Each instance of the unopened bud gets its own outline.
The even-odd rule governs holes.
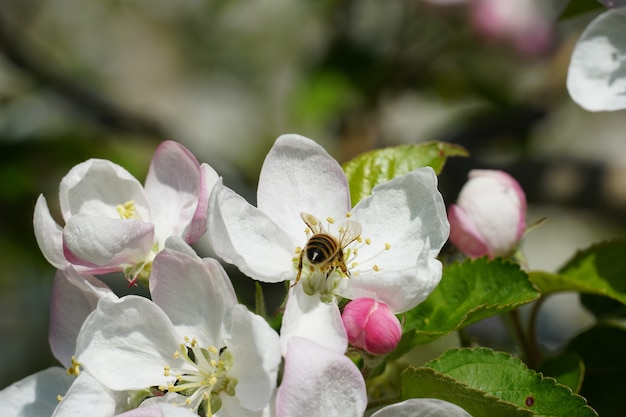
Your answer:
[[[366,351],[373,354],[384,354],[393,351],[396,347],[401,337],[402,333],[400,322],[387,305],[370,298],[359,298],[348,303],[344,308],[342,315],[342,319],[350,344],[355,347]]]

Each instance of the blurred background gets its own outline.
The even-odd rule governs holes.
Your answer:
[[[581,7],[573,13],[567,0],[463,1],[291,0],[0,0],[0,309],[0,387],[56,363],[50,353],[47,337],[49,295],[54,273],[37,248],[32,228],[33,205],[41,192],[55,208],[59,182],[72,166],[91,157],[107,158],[123,166],[143,182],[153,150],[164,139],[176,139],[223,175],[226,183],[254,202],[257,177],[264,157],[277,135],[296,132],[316,140],[342,163],[366,149],[435,140],[457,143],[469,149],[471,157],[450,159],[440,178],[441,190],[447,203],[453,203],[471,168],[502,168],[518,179],[529,197],[529,224],[545,216],[549,220],[528,235],[523,245],[531,269],[555,270],[578,249],[603,239],[625,237],[626,223],[626,116],[623,112],[588,113],[572,102],[564,86],[571,49],[586,24],[604,9],[596,1],[575,0]],[[556,349],[563,340],[591,322],[573,294],[551,298],[542,309],[540,335],[546,347]],[[252,304],[251,282],[230,269],[244,303]],[[120,293],[128,292],[123,278],[104,279]],[[196,250],[207,255],[207,247],[201,241]],[[497,2],[512,10],[497,11]]]

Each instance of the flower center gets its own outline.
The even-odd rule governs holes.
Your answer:
[[[362,229],[360,223],[350,219],[352,213],[346,213],[346,220],[340,226],[335,228],[335,220],[329,216],[326,220],[326,226],[318,219],[311,214],[301,213],[302,218],[306,224],[305,233],[307,241],[304,248],[298,246],[295,250],[296,255],[292,260],[297,273],[294,286],[301,278],[304,292],[309,295],[316,293],[320,294],[322,301],[329,302],[333,301],[337,288],[343,279],[379,271],[382,269],[372,260],[391,247],[389,243],[384,243],[378,252],[371,254],[371,250],[367,249],[368,255],[366,259],[357,260],[360,250],[366,246],[372,247],[373,243],[370,238],[362,238],[361,233]],[[364,269],[360,265],[371,265]]]
[[[232,353],[225,347],[219,349],[213,346],[205,348],[200,347],[195,339],[191,340],[185,337],[185,341],[174,354],[175,359],[181,358],[194,369],[185,371],[177,375],[175,381],[159,389],[177,393],[188,397],[185,402],[192,410],[205,416],[210,417],[221,408],[221,393],[234,397],[237,379],[227,375],[233,364]],[[171,369],[168,364],[164,368],[164,376],[170,376]]]
[[[116,208],[119,215],[121,219],[136,219],[141,220],[141,217],[137,210],[134,200],[129,200],[123,204],[119,204]]]

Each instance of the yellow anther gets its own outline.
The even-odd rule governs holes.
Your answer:
[[[190,405],[191,403],[191,398],[187,398],[185,401],[186,406],[187,405]]]
[[[351,268],[356,268],[354,267],[358,266],[358,262],[352,262],[351,264]]]
[[[389,243],[385,243],[385,250],[390,250],[391,246]]]
[[[168,383],[167,385],[167,389],[169,390],[173,390],[174,389],[174,385],[172,383]]]
[[[302,252],[302,248],[299,246],[298,245],[295,249],[295,253],[299,255]]]
[[[191,347],[196,347],[198,344],[197,339],[193,338],[191,342]]]
[[[212,359],[213,360],[209,360],[211,361],[209,362],[212,367],[215,368],[216,368],[218,364],[217,363],[216,361]]]
[[[356,239],[358,243],[362,243],[362,239],[361,236],[358,236],[357,239]]]
[[[365,241],[366,244],[369,245],[371,244],[371,240],[370,238],[366,238]]]
[[[173,353],[173,357],[176,359],[180,358],[180,351],[176,351]]]
[[[209,346],[207,349],[210,353],[215,354],[216,354],[220,351],[214,346]]]
[[[63,400],[63,396],[59,395],[58,394],[56,398],[58,402],[61,402]]]
[[[136,208],[134,200],[129,200],[123,204],[117,205],[116,208],[121,219],[134,219],[139,218]]]
[[[171,366],[168,365],[164,366],[164,376],[170,376],[170,367]]]
[[[380,270],[379,266],[375,264],[375,266],[374,264],[372,268],[375,272],[379,272]]]
[[[326,219],[328,223],[333,224],[334,224],[335,220],[331,217],[327,217],[327,219]]]
[[[183,340],[184,340],[185,343],[189,343],[190,341],[189,337],[188,336],[184,336]]]
[[[67,373],[68,375],[72,375],[77,376],[80,374],[80,364],[73,355],[71,358],[71,366],[68,368]]]
[[[347,217],[345,218],[350,218],[352,216],[351,212],[347,212],[345,216]]]
[[[341,235],[345,233],[345,228],[342,226],[340,226],[338,230],[338,233]]]

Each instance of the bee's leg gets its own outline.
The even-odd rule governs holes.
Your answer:
[[[297,267],[298,270],[295,281],[294,282],[290,287],[294,287],[299,281],[300,280],[303,266],[303,262],[304,250],[302,250],[299,257],[298,268]]]

